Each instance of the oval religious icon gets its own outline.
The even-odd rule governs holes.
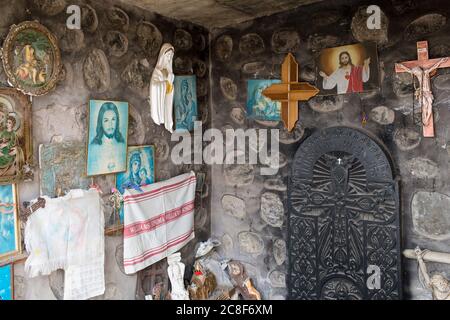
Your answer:
[[[12,27],[4,42],[2,54],[3,65],[10,84],[19,90],[26,94],[34,96],[44,95],[54,88],[58,80],[61,69],[61,56],[56,37],[45,27],[36,21],[26,21]]]

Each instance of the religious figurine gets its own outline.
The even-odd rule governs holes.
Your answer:
[[[199,258],[204,256],[208,254],[213,249],[216,247],[221,245],[221,243],[219,240],[211,238],[204,242],[201,242],[196,252],[195,258]]]
[[[422,122],[425,127],[429,125],[432,120],[432,116],[433,114],[432,110],[433,98],[434,100],[433,94],[431,90],[431,83],[430,79],[432,73],[448,60],[448,57],[439,59],[435,64],[428,68],[423,68],[419,66],[416,66],[412,68],[407,67],[401,63],[398,63],[405,71],[413,75],[418,79],[419,85],[415,91],[415,97],[419,102],[422,109]]]
[[[418,79],[419,85],[415,92],[415,97],[419,102],[422,109],[423,135],[425,137],[434,137],[434,128],[432,107],[433,99],[433,95],[431,89],[430,79],[435,73],[438,68],[446,68],[450,67],[450,61],[448,57],[442,58],[429,59],[428,48],[428,41],[419,41],[417,44],[417,53],[418,59],[413,61],[408,61],[395,64],[395,71],[398,73],[406,72],[411,74]]]
[[[171,300],[189,300],[189,294],[184,285],[184,279],[183,281],[184,276],[185,266],[181,261],[181,254],[178,252],[167,257],[168,265],[167,271],[171,284]]]
[[[192,277],[190,286],[188,288],[189,294],[192,300],[204,300],[208,299],[211,293],[213,292],[217,285],[216,279],[213,273],[208,270],[204,269],[199,261],[196,261],[194,265],[194,273]]]
[[[172,62],[174,54],[174,47],[170,44],[164,43],[161,48],[157,62],[152,74],[150,85],[150,94],[149,99],[151,110],[151,116],[154,122],[159,125],[164,124],[166,129],[170,132],[173,132],[173,100],[174,92],[173,88],[174,76],[172,69]]]
[[[261,300],[261,296],[260,294],[253,285],[251,279],[247,275],[244,269],[243,264],[237,261],[228,261],[229,274],[237,288],[237,289],[241,294],[245,300]]]
[[[426,288],[430,290],[432,294],[434,300],[450,300],[450,284],[449,280],[444,277],[443,275],[439,274],[435,274],[430,278],[427,270],[426,265],[423,259],[423,255],[429,250],[421,250],[418,246],[414,251],[416,255],[418,261],[420,273],[424,280]]]

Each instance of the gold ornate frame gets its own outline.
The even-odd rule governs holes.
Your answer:
[[[8,34],[3,44],[2,53],[1,55],[5,72],[7,76],[9,83],[20,91],[28,95],[37,96],[44,95],[53,89],[58,81],[62,67],[61,58],[61,54],[57,42],[57,38],[43,25],[36,21],[26,21],[16,25],[12,25]],[[26,29],[34,29],[43,34],[49,41],[52,47],[54,55],[52,63],[52,73],[44,85],[43,85],[38,88],[33,88],[24,86],[19,82],[14,74],[10,60],[12,59],[12,52],[14,49],[14,44],[18,35]]]
[[[24,171],[24,166],[26,165],[32,167],[33,165],[33,158],[32,135],[31,112],[31,103],[28,97],[15,89],[11,88],[0,88],[0,95],[7,96],[14,100],[16,109],[21,108],[20,111],[23,116],[22,122],[23,120],[24,144],[20,146],[22,147],[24,155],[24,162],[21,166],[17,168],[17,173],[14,175],[10,175],[0,176],[0,184],[6,184],[18,182],[22,180],[26,174]]]

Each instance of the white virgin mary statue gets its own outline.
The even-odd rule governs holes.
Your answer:
[[[152,74],[150,85],[150,94],[149,99],[151,110],[151,116],[154,122],[159,125],[164,124],[166,129],[170,132],[173,132],[173,98],[174,92],[173,87],[174,75],[172,69],[172,62],[174,54],[174,47],[168,43],[164,43],[161,48],[157,62]]]

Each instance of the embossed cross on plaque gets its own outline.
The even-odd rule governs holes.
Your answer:
[[[422,111],[423,135],[425,137],[434,137],[434,127],[432,105],[434,97],[431,91],[431,86],[430,79],[436,69],[450,67],[450,61],[448,57],[444,58],[429,59],[428,50],[428,41],[419,41],[417,44],[417,50],[418,60],[404,62],[395,64],[395,71],[398,73],[407,72],[415,76],[419,82],[419,86],[416,91],[415,95],[420,104]]]
[[[362,132],[347,127],[334,127],[316,131],[301,144],[292,163],[292,172],[288,192],[289,215],[288,224],[289,234],[287,243],[289,258],[287,283],[289,299],[401,299],[400,231],[398,185],[394,178],[390,160],[378,143]],[[375,286],[368,285],[372,275],[369,266],[377,267],[381,275],[379,285]]]
[[[298,119],[298,101],[306,101],[318,94],[319,90],[315,87],[305,82],[298,82],[298,64],[292,54],[288,53],[282,65],[281,76],[281,83],[272,84],[271,86],[262,91],[263,95],[273,100],[281,101],[281,118],[288,131],[292,131]]]

